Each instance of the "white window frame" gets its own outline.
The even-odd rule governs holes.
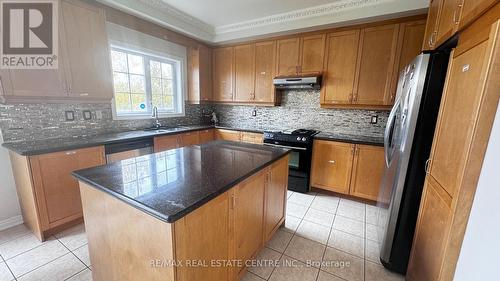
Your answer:
[[[110,45],[110,52],[114,50],[141,56],[145,58],[144,62],[146,94],[146,112],[119,114],[116,109],[114,82],[113,80],[113,85],[112,114],[114,120],[130,120],[151,119],[153,108],[152,101],[151,78],[149,65],[149,61],[152,60],[170,64],[172,65],[172,89],[174,89],[173,101],[174,103],[174,111],[166,111],[158,108],[158,118],[185,117],[185,105],[186,63],[185,58],[167,54],[160,53],[153,51],[139,48],[135,46],[123,43],[117,44],[112,42]]]

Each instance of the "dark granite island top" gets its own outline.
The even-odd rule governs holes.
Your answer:
[[[73,172],[73,176],[87,184],[114,196],[138,209],[166,222],[171,223],[183,217],[252,175],[258,171],[287,155],[290,150],[259,145],[222,141],[215,141],[206,144],[191,146],[133,158],[106,165]]]

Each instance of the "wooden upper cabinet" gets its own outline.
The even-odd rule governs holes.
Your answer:
[[[281,221],[284,220],[286,205],[285,207],[287,189],[288,173],[288,158],[280,160],[271,166],[269,174],[269,181],[266,187],[266,198],[265,202],[266,206],[265,208],[264,237],[265,241],[269,240]]]
[[[244,102],[254,100],[255,94],[254,95],[255,75],[255,44],[248,44],[246,45],[240,45],[234,47],[234,68],[235,90],[234,101],[239,102]]]
[[[462,9],[464,0],[441,0],[443,1],[440,15],[438,21],[437,36],[436,45],[438,46],[445,42],[449,38],[458,30],[460,19]]]
[[[313,155],[311,181],[312,186],[329,190],[345,194],[349,194],[349,190],[352,171],[354,144],[350,144],[330,141],[316,140],[313,147]]]
[[[300,37],[295,38],[279,40],[277,42],[277,55],[276,76],[281,76],[298,75],[300,45]]]
[[[321,104],[350,104],[352,101],[354,84],[356,72],[356,64],[358,53],[359,38],[360,32],[359,30],[348,31],[332,33],[328,35],[326,43],[326,49],[323,78],[324,80],[321,92]]]
[[[384,149],[383,147],[372,146],[368,145],[356,145],[351,184],[350,194],[359,197],[375,201],[379,199],[380,188],[385,166]],[[390,194],[384,194],[380,201],[388,204]]]
[[[112,100],[113,92],[113,85],[111,69],[110,53],[106,30],[106,24],[104,10],[92,5],[80,1],[67,0],[61,1],[64,31],[64,37],[68,59],[67,64],[68,91],[70,96],[83,97],[88,97],[94,99]]]
[[[305,36],[301,38],[300,46],[299,73],[301,74],[320,73],[323,68],[323,64],[325,49],[325,45],[326,35],[324,34]]]
[[[225,47],[223,48],[218,48],[213,50],[213,96],[215,101],[232,101],[233,99],[234,88],[233,83],[233,57],[234,53],[233,51],[233,47]]]
[[[234,223],[235,239],[235,259],[245,262],[255,256],[256,252],[263,243],[264,193],[267,182],[267,173],[262,172],[255,175],[234,188]]]
[[[423,44],[422,49],[425,50],[433,50],[436,46],[438,21],[441,7],[443,2],[442,0],[430,0],[429,8],[428,13],[425,31]]]
[[[419,215],[415,232],[413,244],[407,274],[407,280],[416,281],[441,280],[440,277],[441,266],[443,262],[444,253],[444,249],[446,245],[447,235],[450,225],[452,214],[449,200],[439,192],[439,187],[428,178],[425,183],[421,202]]]
[[[30,157],[30,161],[35,192],[43,230],[49,229],[73,220],[82,216],[82,209],[80,196],[80,192],[77,180],[72,177],[71,172],[78,170],[102,165],[105,163],[103,147],[94,147],[82,149],[44,154]]]
[[[358,57],[357,80],[355,83],[354,98],[353,96],[354,103],[362,105],[390,105],[392,73],[393,75],[399,27],[399,24],[388,25],[366,28],[361,30],[360,48]]]
[[[479,92],[478,81],[481,81],[482,77],[485,53],[488,41],[486,41],[452,59],[449,68],[439,115],[431,155],[430,174],[443,188],[450,196],[454,196],[458,186],[462,179],[456,175],[461,175],[468,153],[474,127],[474,121],[476,118],[476,111],[479,105],[481,95],[470,94]]]
[[[479,16],[486,10],[493,6],[496,3],[498,3],[498,0],[464,0],[461,16],[460,18],[459,29],[465,27],[469,23],[476,19]]]
[[[198,104],[202,102],[210,101],[212,98],[212,81],[211,77],[212,71],[212,52],[210,48],[200,44],[196,49],[192,47],[188,49],[188,102],[194,104]]]
[[[274,74],[276,58],[276,41],[270,41],[268,42],[261,42],[255,44],[255,81],[254,100],[258,102],[275,103],[275,91],[273,83]]]

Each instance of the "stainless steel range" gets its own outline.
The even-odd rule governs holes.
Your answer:
[[[296,130],[288,130],[276,132],[268,131],[264,132],[264,145],[276,146],[291,149],[292,151],[289,160],[289,182],[288,189],[294,191],[305,193],[309,191],[309,179],[311,167],[311,163],[313,142],[313,136],[320,132],[314,130],[302,129]]]

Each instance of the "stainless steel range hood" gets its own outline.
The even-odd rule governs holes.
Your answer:
[[[287,77],[277,77],[273,79],[273,83],[276,89],[321,89],[321,75],[314,75],[312,76],[305,76],[299,77],[301,76]]]

